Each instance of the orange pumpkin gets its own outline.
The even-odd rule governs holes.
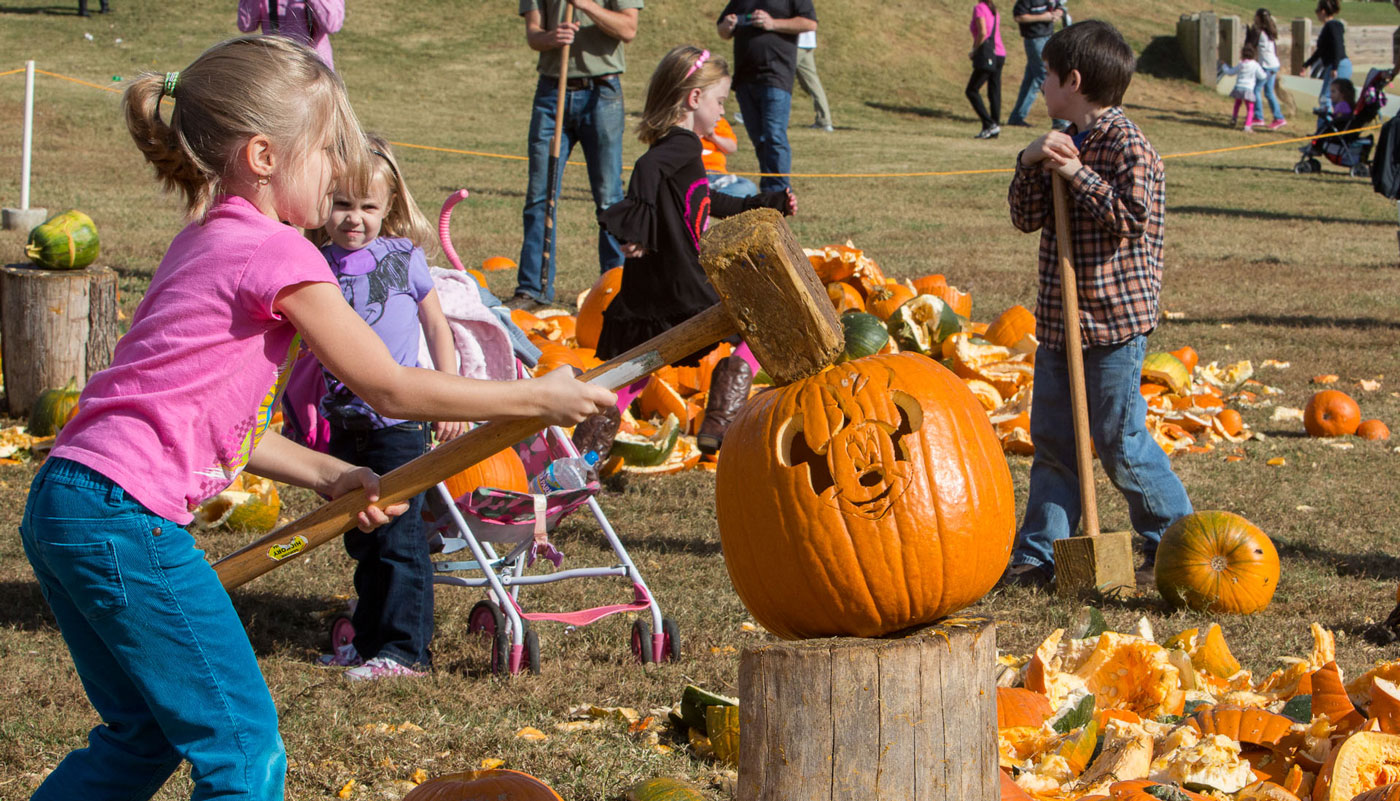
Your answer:
[[[513,448],[506,448],[485,460],[467,468],[443,482],[454,499],[458,499],[473,492],[480,487],[496,488],[516,492],[528,492],[528,478],[521,459]]]
[[[579,352],[568,346],[543,340],[534,342],[541,349],[541,355],[531,373],[537,377],[542,376],[565,365],[581,370],[585,369],[582,356]]]
[[[562,801],[561,797],[542,781],[525,773],[503,769],[495,769],[451,774],[431,779],[419,785],[403,797],[403,801],[474,801],[478,799],[508,799],[512,801]]]
[[[1033,314],[1023,306],[1016,304],[1004,311],[988,328],[984,335],[986,340],[1000,346],[1010,348],[1015,346],[1027,335],[1034,335],[1036,322]]]
[[[844,281],[836,281],[826,285],[827,293],[835,309],[838,316],[847,311],[865,311],[865,303],[860,291],[856,286]]]
[[[1385,423],[1377,419],[1371,419],[1360,423],[1356,431],[1356,434],[1366,440],[1387,440],[1391,437],[1389,430]]]
[[[603,312],[616,296],[621,286],[623,267],[615,267],[603,273],[587,294],[579,308],[576,320],[575,334],[577,342],[582,347],[596,349],[601,331],[603,320]]]
[[[1262,709],[1223,705],[1218,705],[1205,710],[1199,710],[1186,722],[1196,731],[1207,736],[1219,734],[1241,743],[1272,747],[1291,732],[1292,719]]]
[[[866,302],[866,310],[878,317],[882,322],[887,320],[902,304],[915,296],[914,291],[904,284],[894,283],[889,283],[871,293]]]
[[[1193,372],[1198,363],[1199,357],[1196,351],[1191,346],[1187,346],[1175,351],[1171,351],[1171,354],[1179,359],[1187,369],[1188,373]]]
[[[998,687],[996,691],[997,729],[1021,726],[1039,727],[1053,713],[1048,698],[1043,694],[1026,689]]]
[[[961,291],[950,285],[945,285],[941,287],[935,287],[933,291],[924,294],[934,295],[943,299],[956,315],[966,318],[971,318],[972,302],[971,295]]]
[[[508,257],[502,256],[492,256],[484,260],[482,264],[482,269],[486,271],[499,271],[517,268],[517,263]]]
[[[1313,395],[1304,412],[1304,423],[1307,433],[1314,437],[1333,437],[1355,434],[1361,420],[1359,407],[1355,400],[1339,390],[1324,390]]]
[[[914,288],[917,294],[929,294],[933,295],[938,294],[939,290],[947,286],[946,277],[942,274],[930,274],[913,280]]]
[[[1267,607],[1278,584],[1280,569],[1278,553],[1266,534],[1239,515],[1222,511],[1202,511],[1181,518],[1164,533],[1157,551],[1155,574],[1157,587],[1166,601],[1200,610],[1248,615]]]
[[[1009,469],[986,413],[962,380],[926,356],[901,353],[853,360],[801,381],[756,395],[740,411],[725,437],[716,483],[716,509],[725,561],[735,590],[757,621],[779,636],[790,639],[838,635],[874,637],[936,619],[979,600],[995,584],[1008,562],[1014,531],[1015,507]]]
[[[1215,419],[1219,422],[1220,426],[1228,436],[1234,437],[1239,435],[1243,429],[1243,421],[1239,412],[1233,409],[1223,409],[1217,414]]]

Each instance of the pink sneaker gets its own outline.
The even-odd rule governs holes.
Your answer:
[[[423,672],[414,670],[387,657],[375,657],[356,667],[351,668],[344,673],[345,678],[352,681],[365,680],[375,680],[392,677],[418,677],[427,675]]]
[[[321,655],[318,659],[318,664],[325,667],[357,667],[365,663],[351,642],[337,648],[334,653]]]
[[[1242,129],[1243,132],[1252,133],[1254,132],[1254,124],[1246,124]]]
[[[1276,130],[1282,127],[1287,124],[1286,119],[1280,118],[1270,123],[1268,127],[1272,130]]]

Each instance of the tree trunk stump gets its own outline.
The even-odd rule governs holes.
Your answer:
[[[830,638],[790,642],[744,649],[740,666],[740,760],[737,798],[741,801],[1000,801],[995,698],[995,626],[989,619],[952,618],[895,639]]]
[[[109,365],[117,336],[117,274],[109,268],[93,266],[82,270],[49,270],[20,265],[0,266],[0,358],[8,412],[11,417],[25,417],[43,390],[62,387],[73,377],[82,387],[90,376]]]

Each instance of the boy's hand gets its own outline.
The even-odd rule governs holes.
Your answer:
[[[1047,171],[1057,171],[1066,177],[1072,177],[1082,165],[1078,158],[1079,152],[1072,139],[1068,134],[1058,131],[1050,131],[1035,141],[1023,152],[1022,161],[1027,167],[1044,161],[1043,168]]]
[[[325,488],[325,493],[332,499],[358,489],[364,489],[370,504],[357,515],[357,527],[362,531],[368,532],[373,530],[406,512],[409,507],[408,502],[402,502],[383,507],[376,505],[379,498],[379,475],[367,467],[352,467],[340,474],[332,484]]]
[[[439,442],[445,442],[460,436],[465,430],[464,422],[456,421],[444,421],[434,423],[434,429]]]
[[[522,385],[539,407],[538,415],[552,425],[566,426],[575,424],[592,415],[602,412],[616,403],[616,395],[603,387],[578,381],[574,378],[572,369],[561,367],[540,378],[533,379]]]
[[[785,189],[786,201],[783,212],[785,216],[792,216],[796,214],[798,206],[797,197],[791,188]]]
[[[620,249],[624,256],[628,258],[639,258],[646,254],[646,250],[638,243],[626,242],[620,244]]]

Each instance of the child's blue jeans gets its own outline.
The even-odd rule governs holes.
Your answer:
[[[1172,469],[1169,458],[1146,429],[1146,403],[1139,390],[1147,338],[1140,336],[1118,345],[1084,349],[1084,370],[1092,441],[1107,475],[1127,501],[1131,524],[1143,537],[1147,560],[1152,561],[1162,534],[1173,522],[1193,511],[1184,487]],[[1072,535],[1080,525],[1081,507],[1066,353],[1041,346],[1036,353],[1031,416],[1031,437],[1036,450],[1031,467],[1028,503],[1011,561],[1013,565],[1032,564],[1053,572],[1053,541]]]
[[[69,753],[32,796],[38,801],[85,801],[149,799],[185,758],[192,763],[193,799],[282,799],[286,761],[274,705],[241,622],[220,580],[184,527],[152,514],[106,477],[74,461],[50,457],[34,478],[20,530],[24,549],[65,640],[86,693],[103,722],[88,734],[89,747]]]
[[[407,667],[430,664],[429,645],[434,631],[432,569],[429,543],[424,533],[421,515],[423,498],[421,494],[411,499],[408,511],[369,533],[353,529],[344,536],[346,550],[357,562],[353,577],[358,600],[351,620],[356,632],[354,646],[363,658],[388,657]],[[355,465],[365,466],[382,475],[427,452],[429,423],[412,421],[385,428],[351,432],[332,426],[329,454]]]

